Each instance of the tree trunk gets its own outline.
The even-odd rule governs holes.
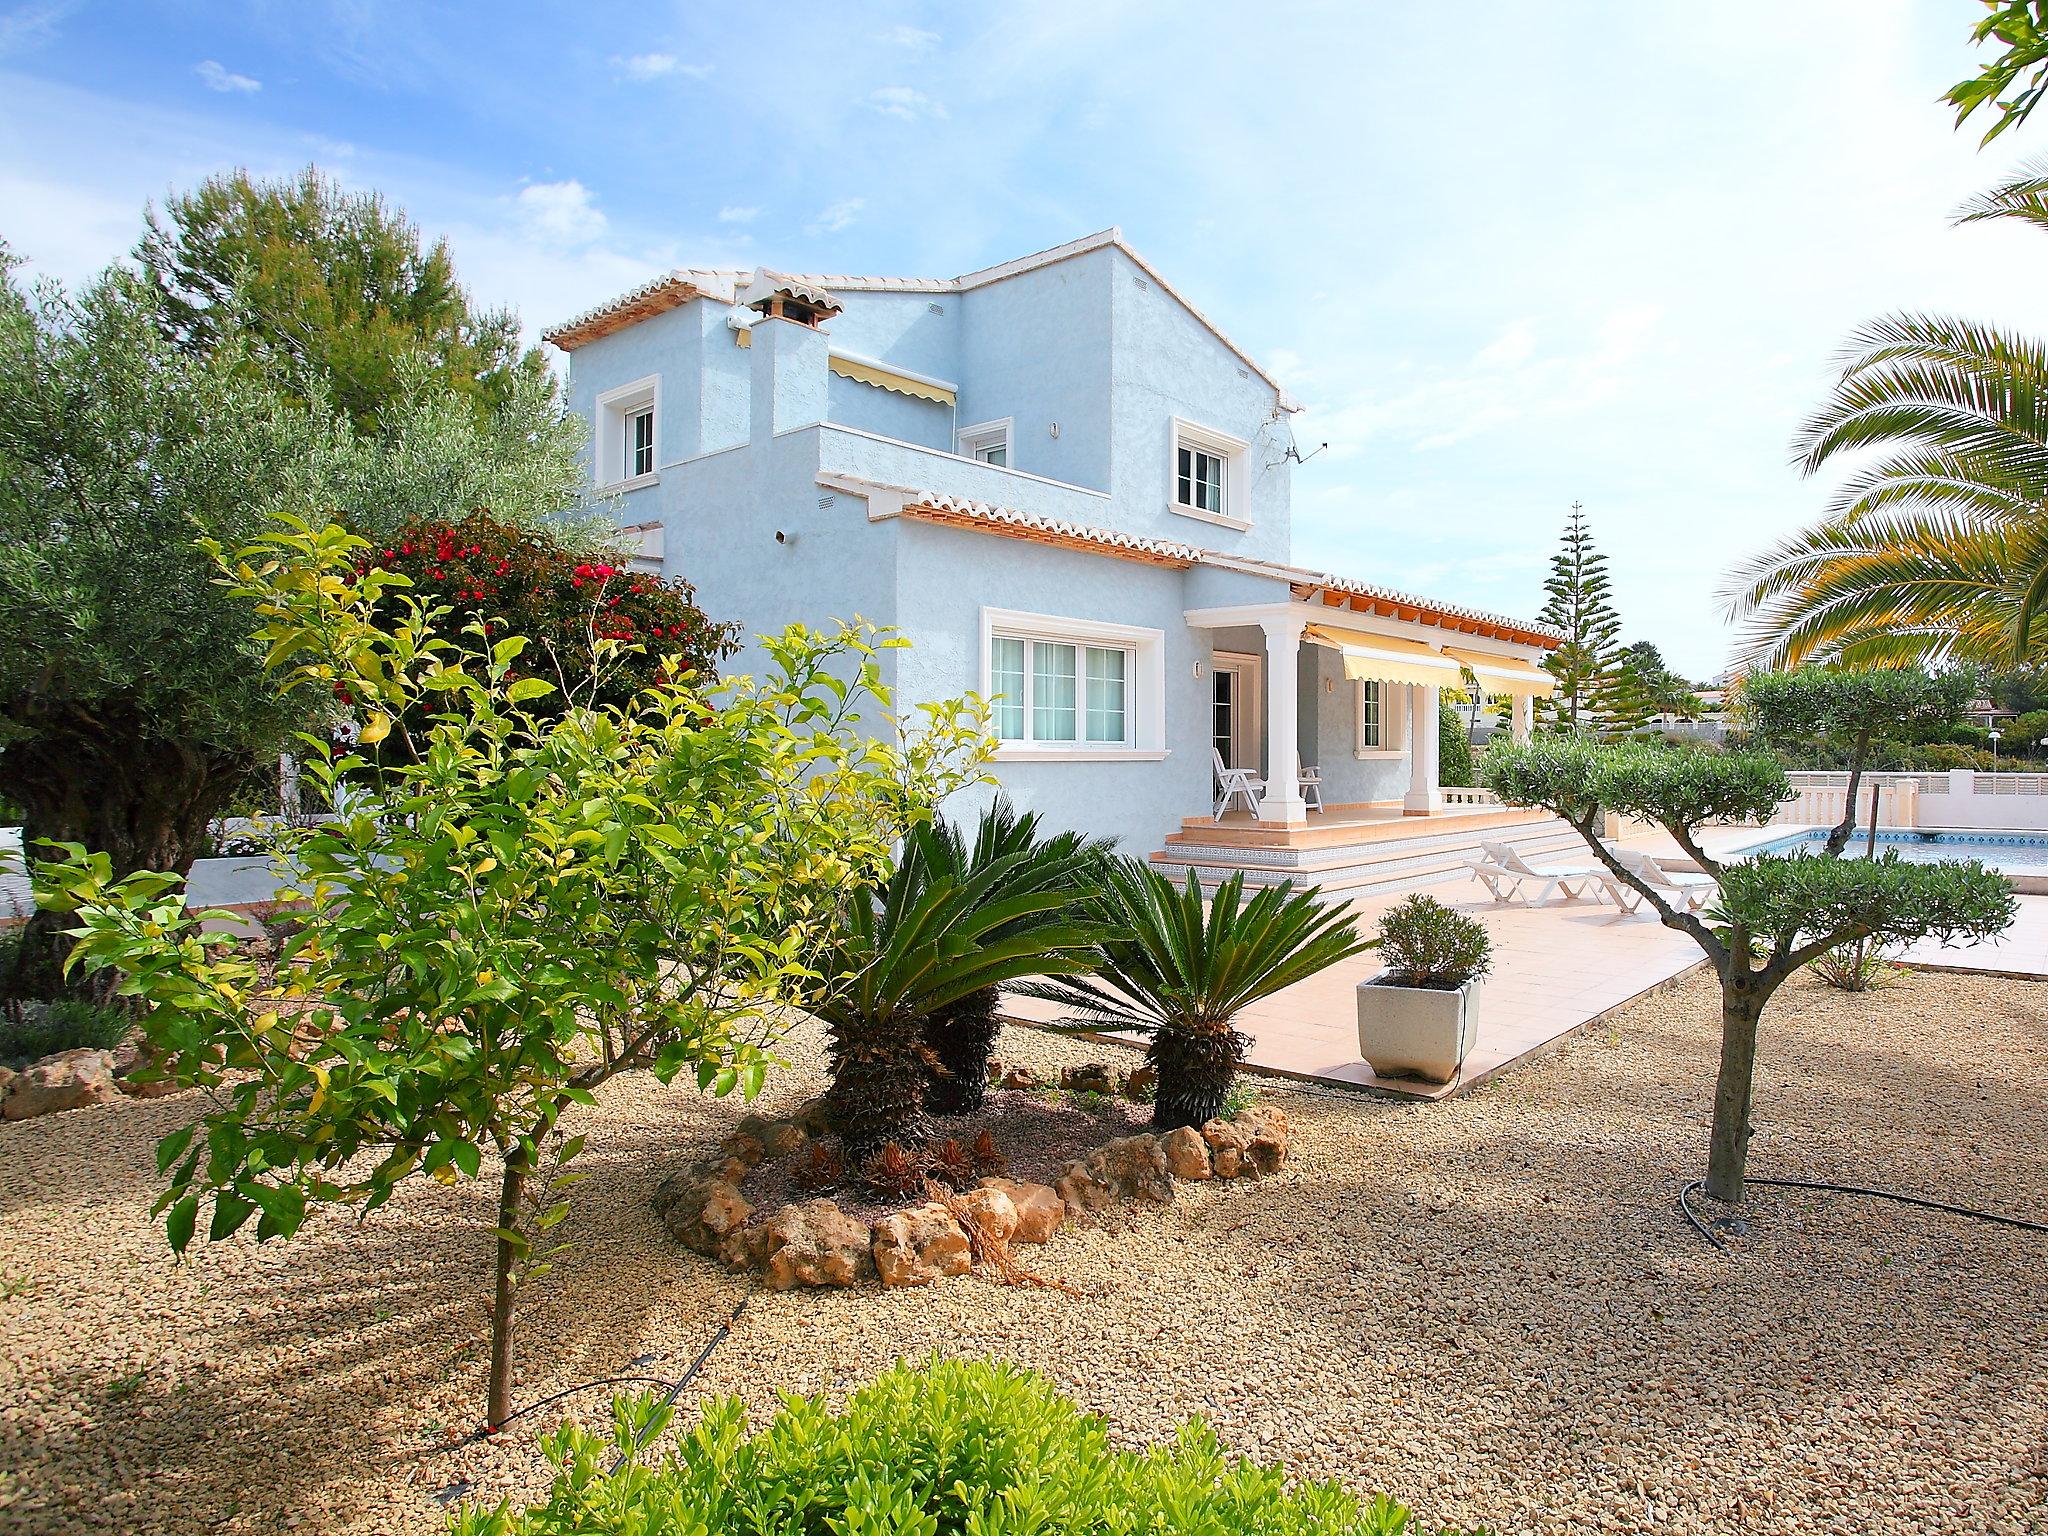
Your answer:
[[[1721,1054],[1715,1092],[1706,1192],[1727,1204],[1738,1204],[1743,1200],[1746,1159],[1751,1129],[1751,1113],[1758,1024],[1766,995],[1747,978],[1723,982]]]
[[[204,745],[110,731],[106,740],[89,742],[75,735],[52,733],[6,748],[0,792],[23,807],[24,855],[31,861],[50,854],[36,846],[39,839],[77,843],[108,856],[115,879],[144,869],[186,875],[203,847],[210,820],[226,806],[252,764]],[[37,911],[26,924],[12,974],[0,977],[0,996],[49,999],[66,993],[103,1000],[112,993],[112,975],[63,977],[63,963],[71,948],[69,916]]]
[[[830,1050],[832,1081],[823,1100],[828,1123],[855,1165],[892,1141],[907,1148],[927,1140],[931,1130],[924,1110],[927,1058],[922,1019],[912,1017],[834,1025]]]
[[[988,987],[971,995],[926,1023],[925,1043],[939,1070],[931,1074],[925,1090],[925,1106],[938,1115],[973,1114],[985,1103],[990,1055],[1002,1026],[997,1014],[999,991]]]
[[[497,1223],[502,1233],[496,1238],[490,1346],[490,1364],[486,1424],[491,1431],[503,1426],[510,1416],[514,1346],[515,1265],[519,1256],[518,1246],[504,1233],[517,1232],[525,1186],[530,1169],[530,1155],[520,1143],[507,1154],[502,1178]]]
[[[1188,1126],[1199,1127],[1220,1114],[1234,1082],[1236,1069],[1250,1040],[1244,1035],[1226,1028],[1219,1031],[1164,1029],[1155,1033],[1147,1055],[1158,1074],[1152,1127],[1162,1131]]]
[[[1824,850],[1826,857],[1839,857],[1846,847],[1855,827],[1856,809],[1855,802],[1868,754],[1869,738],[1866,734],[1858,740],[1853,754],[1845,796],[1845,809],[1843,819],[1830,831]],[[1873,806],[1873,822],[1876,816]]]

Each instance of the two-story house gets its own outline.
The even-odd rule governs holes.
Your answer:
[[[898,629],[912,646],[889,654],[899,706],[974,691],[990,697],[1001,746],[993,771],[1017,803],[1140,852],[1213,815],[1227,768],[1255,774],[1260,829],[1438,812],[1438,692],[1474,677],[1486,693],[1513,696],[1519,730],[1550,680],[1535,664],[1559,638],[1545,627],[1290,564],[1291,396],[1112,230],[954,279],[788,275],[766,270],[677,270],[545,334],[571,355],[570,405],[590,421],[593,483],[616,494],[647,558],[691,579],[707,612],[757,632],[857,615]]]

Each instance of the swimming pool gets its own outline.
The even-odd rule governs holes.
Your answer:
[[[1947,833],[1879,830],[1877,842],[1880,851],[1896,850],[1904,861],[1922,863],[1973,858],[2001,871],[2034,872],[2048,870],[2048,835],[1985,832]],[[1829,834],[1826,828],[1812,828],[1741,850],[1744,854],[1798,852],[1805,848],[1818,852]],[[1845,851],[1846,856],[1864,857],[1869,830],[1860,828]]]

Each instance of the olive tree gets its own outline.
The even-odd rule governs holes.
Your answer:
[[[1934,936],[1944,942],[1991,937],[2009,925],[2017,910],[2008,881],[1974,860],[1912,865],[1892,852],[1877,860],[1769,853],[1725,864],[1707,855],[1697,839],[1701,827],[1715,822],[1765,822],[1789,792],[1784,772],[1767,753],[1718,754],[1637,743],[1608,746],[1553,735],[1525,744],[1496,743],[1482,761],[1482,780],[1510,804],[1541,807],[1569,821],[1610,874],[1645,900],[1666,926],[1691,936],[1713,965],[1721,987],[1721,1040],[1705,1189],[1718,1200],[1738,1204],[1743,1197],[1759,1023],[1768,1000],[1788,977],[1837,945],[1865,940],[1901,945]],[[1702,915],[1679,909],[1614,855],[1601,836],[1607,813],[1658,823],[1719,886],[1718,902]]]
[[[1849,773],[1842,820],[1828,833],[1826,853],[1839,856],[1855,829],[1857,794],[1873,747],[1880,742],[1921,739],[1926,728],[1954,725],[1978,686],[1974,671],[1957,670],[1935,673],[1916,667],[1857,670],[1814,667],[1751,674],[1742,681],[1738,696],[1739,711],[1759,744],[1783,750],[1821,742],[1841,753]]]
[[[555,408],[543,383],[515,376],[491,418],[422,371],[408,372],[368,436],[323,402],[316,382],[304,401],[248,363],[246,337],[226,324],[203,352],[176,346],[159,331],[152,298],[138,278],[116,268],[71,295],[51,286],[24,292],[0,246],[0,799],[21,809],[26,840],[75,841],[109,856],[114,872],[188,871],[209,830],[296,729],[314,722],[322,699],[277,688],[265,677],[250,604],[217,583],[214,563],[194,542],[210,536],[234,548],[261,533],[273,508],[312,509],[372,536],[490,506],[499,522],[593,553],[604,547],[587,509],[580,520],[559,521],[581,494],[578,425]],[[49,919],[33,918],[0,995],[46,997],[57,991],[65,946]]]
[[[271,975],[212,940],[168,873],[114,874],[107,856],[73,845],[39,870],[38,902],[70,923],[74,962],[111,968],[148,1008],[142,1027],[170,1082],[206,1093],[204,1116],[158,1146],[168,1238],[181,1252],[199,1231],[223,1240],[255,1218],[258,1239],[291,1235],[320,1204],[376,1210],[408,1179],[497,1177],[498,1199],[486,1224],[493,1250],[488,1425],[511,1413],[515,1293],[542,1268],[582,1137],[563,1135],[562,1117],[619,1070],[646,1066],[665,1082],[683,1073],[711,1092],[756,1092],[782,1023],[832,981],[813,962],[849,890],[873,881],[938,798],[976,776],[986,745],[980,715],[961,704],[931,705],[917,730],[874,730],[883,695],[874,631],[793,629],[762,640],[769,670],[702,689],[685,675],[649,685],[624,704],[590,702],[520,668],[527,637],[506,635],[480,654],[434,633],[440,611],[421,605],[395,626],[378,609],[408,578],[365,564],[359,537],[300,524],[260,542],[236,566],[232,585],[256,613],[272,676],[281,686],[348,694],[366,742],[425,726],[386,772],[375,804],[361,796],[332,821],[282,830],[280,851],[311,920],[282,945]],[[307,773],[328,790],[361,762],[309,733]]]

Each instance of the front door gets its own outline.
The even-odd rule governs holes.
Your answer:
[[[1212,656],[1212,734],[1214,746],[1227,767],[1251,769],[1256,774],[1260,769],[1258,657],[1219,652]]]

